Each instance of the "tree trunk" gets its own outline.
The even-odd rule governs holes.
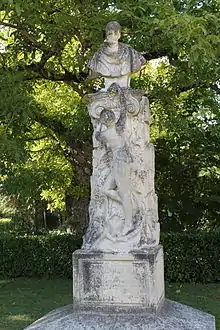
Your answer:
[[[88,224],[88,208],[89,200],[88,196],[84,197],[76,197],[72,195],[66,194],[65,200],[66,206],[66,223],[70,231],[75,233],[81,235],[83,234]]]

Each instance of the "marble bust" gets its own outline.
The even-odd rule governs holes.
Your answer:
[[[119,23],[115,21],[107,23],[106,30],[106,39],[101,47],[93,56],[90,60],[88,64],[89,71],[89,75],[91,79],[101,76],[104,77],[105,83],[105,89],[106,91],[113,83],[117,83],[121,87],[130,88],[130,77],[132,73],[139,71],[141,67],[145,64],[145,60],[143,56],[138,52],[130,46],[126,44],[118,42],[120,38],[121,34],[121,27]]]

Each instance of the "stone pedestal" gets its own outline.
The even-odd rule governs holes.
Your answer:
[[[164,298],[163,248],[160,246],[143,251],[139,250],[126,253],[118,252],[100,252],[81,250],[73,252],[73,285],[74,307],[74,311],[107,311],[112,312],[131,311],[157,311],[163,302]]]
[[[28,330],[215,330],[215,319],[212,315],[173,301],[166,300],[159,312],[139,313],[111,313],[113,314],[105,313],[73,313],[72,304],[59,309],[52,311],[25,329]]]

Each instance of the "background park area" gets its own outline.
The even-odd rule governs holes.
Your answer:
[[[72,302],[72,252],[80,247],[88,222],[88,207],[90,192],[90,178],[92,171],[92,129],[84,94],[93,93],[103,87],[103,79],[89,80],[86,64],[105,39],[105,23],[114,20],[119,21],[122,27],[121,42],[129,44],[145,56],[146,64],[141,71],[133,76],[131,83],[132,88],[145,90],[150,102],[151,118],[151,142],[155,147],[155,164],[156,168],[155,185],[159,206],[159,218],[161,226],[161,242],[165,251],[166,296],[172,299],[213,314],[216,318],[217,330],[220,330],[220,122],[220,50],[220,4],[218,0],[166,0],[162,1],[148,0],[105,1],[93,0],[78,1],[74,0],[1,0],[0,5],[0,250],[0,330],[21,329],[48,311]]]

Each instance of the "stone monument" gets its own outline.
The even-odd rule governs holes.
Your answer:
[[[145,91],[130,89],[130,80],[132,73],[139,71],[145,62],[144,57],[130,46],[119,42],[121,28],[118,22],[109,22],[106,28],[106,39],[104,44],[93,56],[88,64],[91,79],[100,76],[104,78],[105,87],[99,92],[87,95],[89,114],[94,128],[93,137],[93,171],[91,179],[91,196],[89,208],[89,226],[84,237],[82,249],[73,253],[73,291],[74,299],[73,306],[53,311],[26,329],[141,329],[160,330],[164,329],[207,330],[215,329],[214,318],[210,315],[171,301],[164,300],[164,277],[163,248],[159,243],[160,229],[158,218],[158,204],[154,186],[154,148],[150,141],[150,120],[149,103]]]
[[[159,243],[159,228],[157,206],[157,197],[154,190],[154,148],[149,139],[149,125],[150,117],[148,100],[143,90],[134,90],[130,88],[130,78],[132,73],[138,71],[145,62],[143,56],[131,47],[118,42],[120,35],[120,25],[116,22],[110,22],[106,28],[106,42],[94,55],[88,65],[92,77],[100,75],[104,77],[105,88],[98,93],[87,95],[89,114],[91,118],[94,130],[93,137],[93,173],[91,179],[91,199],[89,209],[90,222],[83,243],[83,249],[74,253],[74,284],[76,296],[75,307],[80,309],[84,308],[120,310],[125,308],[158,310],[164,299],[163,250]],[[89,286],[84,285],[89,282]]]

